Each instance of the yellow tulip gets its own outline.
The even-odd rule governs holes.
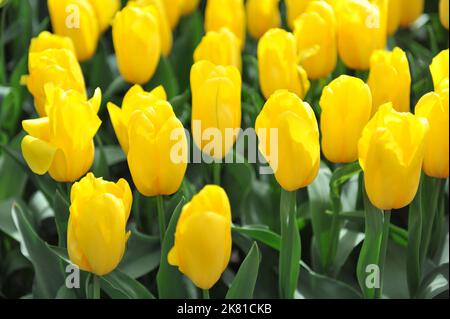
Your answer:
[[[87,101],[84,95],[74,90],[65,91],[48,83],[45,87],[46,95],[46,109],[47,117],[22,121],[23,128],[29,134],[22,139],[22,152],[25,160],[32,171],[38,175],[42,175],[48,172],[53,179],[59,182],[73,182],[85,174],[90,168],[94,159],[94,146],[93,139],[102,122],[97,115],[101,102],[101,91],[97,89],[92,99]]]
[[[73,52],[75,55],[75,49],[72,41],[70,38],[57,35],[51,33],[47,31],[43,31],[36,37],[32,39],[29,48],[29,54],[36,53],[44,51],[48,49],[66,49]]]
[[[432,92],[425,95],[421,98],[416,106],[415,111],[416,115],[427,119],[430,126],[430,130],[426,138],[425,147],[425,154],[423,166],[424,171],[427,175],[438,178],[449,178],[449,96],[448,81],[446,81],[446,88],[444,88],[438,93]]]
[[[147,196],[170,195],[176,192],[179,188],[182,182],[187,166],[187,140],[182,124],[175,115],[171,106],[167,101],[162,100],[158,100],[150,106],[142,110],[135,110],[131,115],[128,125],[128,132],[129,148],[127,157],[129,167],[134,183],[141,194]]]
[[[95,54],[100,36],[100,30],[95,11],[89,0],[48,0],[48,8],[54,33],[71,38],[74,44],[79,62],[80,61],[85,61],[89,59]]]
[[[432,76],[434,87],[435,91],[436,90],[440,87],[442,81],[450,79],[449,78],[449,49],[447,49],[442,51],[437,55],[433,59],[431,64],[429,68]]]
[[[181,10],[182,2],[185,0],[162,0],[162,1],[164,5],[167,17],[171,28],[174,29],[177,25],[179,21],[181,14]]]
[[[239,38],[241,45],[241,49],[245,43],[246,22],[245,19],[245,9],[243,0],[207,0],[207,3],[205,11],[205,32],[213,31],[217,31],[224,27],[229,29]]]
[[[127,6],[115,16],[112,29],[113,39],[119,70],[123,78],[130,83],[141,84],[148,82],[155,72],[160,59],[161,51],[161,43],[160,39],[157,9],[153,6],[147,6],[142,8],[133,6]]]
[[[345,65],[350,68],[360,70],[365,70],[369,69],[371,55],[376,50],[385,48],[387,37],[387,4],[386,0],[378,0],[371,2],[367,0],[344,0],[338,7],[338,48],[339,54]]]
[[[209,289],[217,282],[229,263],[231,252],[232,243],[231,232],[231,210],[229,200],[226,193],[221,187],[214,185],[207,185],[184,206],[178,221],[175,234],[174,245],[168,255],[168,263],[178,267],[180,272],[187,276],[198,287],[202,289]]]
[[[320,160],[319,130],[315,115],[312,109],[308,103],[303,101],[296,95],[286,90],[279,90],[274,93],[265,104],[261,112],[257,117],[255,127],[257,135],[260,138],[259,149],[268,161],[274,172],[276,179],[283,189],[287,191],[293,191],[306,186],[313,182],[319,171]],[[271,129],[278,130],[278,154],[273,154],[270,147],[271,133]],[[262,138],[261,134],[264,134],[266,138]]]
[[[248,29],[249,33],[253,38],[258,39],[267,31],[272,28],[280,27],[281,23],[281,19],[279,9],[279,0],[249,0],[246,4],[246,10]]]
[[[67,49],[47,49],[40,52],[30,52],[29,57],[28,66],[29,70],[29,74],[23,78],[23,82],[27,85],[29,92],[33,95],[36,109],[40,117],[45,117],[47,114],[45,108],[46,101],[44,88],[47,83],[51,83],[66,90],[72,89],[77,91],[85,96],[85,83],[81,68],[73,52]],[[37,50],[41,44],[32,44],[33,50]]]
[[[150,92],[145,92],[140,85],[134,85],[126,94],[122,103],[122,108],[120,108],[114,104],[109,102],[107,105],[112,124],[119,142],[125,154],[127,154],[129,148],[128,125],[133,112],[137,110],[143,110],[156,104],[160,100],[167,101],[167,96],[163,87],[161,85]]]
[[[207,60],[217,65],[229,66],[228,65],[234,66],[240,70],[242,69],[242,62],[240,46],[240,41],[228,28],[223,28],[218,31],[210,31],[204,36],[194,52],[194,61],[197,62],[203,60]]]
[[[148,6],[154,6],[156,10],[155,13],[159,22],[159,27],[161,46],[161,50],[164,56],[168,56],[172,49],[173,41],[172,30],[167,16],[166,11],[164,4],[161,0],[135,0],[133,1],[129,1],[128,4],[130,6],[136,6],[142,8]]]
[[[440,20],[443,26],[448,30],[449,30],[449,0],[440,0],[439,7]]]
[[[400,0],[402,1],[402,5],[400,17],[400,26],[404,27],[408,27],[409,26],[413,23],[423,14],[424,10],[424,8],[425,0]]]
[[[297,51],[296,40],[293,34],[281,29],[271,29],[259,40],[258,47],[258,51],[259,79],[262,93],[267,100],[276,90],[282,89],[286,89],[296,94],[303,99],[310,87],[306,72],[302,67],[297,64]]]
[[[399,27],[402,8],[402,0],[388,0],[388,24],[387,29],[388,35],[392,35],[395,34]]]
[[[358,160],[358,141],[365,126],[371,118],[372,100],[370,89],[363,81],[358,78],[342,75],[333,81],[324,88],[320,101],[320,106],[322,110],[321,116],[322,148],[325,157],[332,162],[337,163],[349,163]]]
[[[181,9],[181,14],[184,15],[188,15],[194,12],[197,8],[199,4],[200,0],[182,0]]]
[[[295,26],[295,21],[306,9],[309,3],[313,1],[314,0],[285,0],[288,26],[289,26],[291,30],[293,30]]]
[[[130,187],[126,180],[121,179],[116,183],[105,181],[101,178],[95,178],[94,174],[90,173],[73,185],[71,191],[71,197],[70,214],[68,223],[67,246],[70,260],[82,270],[87,271],[99,276],[105,275],[113,271],[119,264],[124,254],[127,241],[131,233],[126,231],[126,224],[130,213],[132,202],[132,195]]]
[[[115,14],[120,10],[121,4],[121,0],[89,0],[95,12],[99,26],[100,32],[106,31],[110,26]]]
[[[202,60],[193,65],[190,76],[192,95],[192,126],[193,138],[198,148],[208,155],[218,159],[225,157],[233,145],[236,140],[238,134],[233,134],[232,139],[226,138],[228,130],[238,130],[241,126],[241,76],[239,70],[232,66],[218,66],[206,60]],[[215,129],[220,130],[221,136],[221,149],[211,147],[209,142],[202,139],[204,130]],[[201,131],[197,131],[196,124],[201,124]]]
[[[415,116],[410,113],[402,113],[395,111],[391,102],[381,106],[378,111],[364,129],[358,146],[359,162],[364,172],[365,187],[369,198],[373,205],[384,210],[400,209],[411,203],[415,196],[418,188],[423,160],[425,139],[428,129],[428,124],[426,120]]]
[[[398,112],[410,112],[410,101],[411,79],[408,60],[405,52],[401,49],[397,47],[392,52],[381,50],[375,51],[372,56],[370,62],[370,71],[368,80],[368,84],[371,90],[373,99],[373,105],[372,114],[375,114],[379,107],[387,102],[391,102]]]
[[[336,21],[334,11],[330,5],[324,1],[314,1],[309,4],[305,12],[299,16],[295,22],[294,32],[297,42],[297,49],[300,63],[306,71],[310,79],[318,79],[327,76],[336,68],[337,57]]]

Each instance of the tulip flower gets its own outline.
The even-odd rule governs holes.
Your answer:
[[[65,90],[48,83],[45,87],[46,97],[46,111],[47,117],[22,121],[23,128],[28,134],[23,138],[21,146],[24,159],[34,174],[43,175],[48,172],[53,179],[59,182],[72,182],[77,180],[85,174],[91,168],[94,158],[94,146],[93,139],[102,122],[97,115],[101,102],[101,93],[98,88],[95,92],[93,98],[87,101],[84,95],[74,90]]]
[[[401,12],[400,17],[400,26],[405,27],[407,27],[414,23],[423,13],[424,11],[425,0],[401,0],[402,4]]]
[[[324,1],[314,1],[309,4],[305,12],[299,16],[295,22],[294,33],[297,43],[297,49],[300,63],[305,70],[310,79],[317,79],[325,77],[335,69],[337,60],[336,21],[334,11],[330,5]]]
[[[295,21],[306,9],[309,3],[313,1],[314,0],[285,0],[288,26],[289,26],[291,30],[293,30],[295,26]]]
[[[115,14],[120,10],[121,4],[121,0],[89,0],[95,12],[100,32],[106,31],[110,26]]]
[[[439,6],[439,10],[440,20],[443,26],[448,30],[449,30],[449,0],[440,0]]]
[[[410,204],[414,198],[418,189],[424,155],[425,138],[428,130],[428,124],[425,119],[417,117],[410,113],[401,113],[396,111],[391,103],[386,103],[380,107],[378,111],[365,127],[358,145],[359,162],[364,172],[365,189],[372,204],[380,209],[385,210],[399,209]]]
[[[161,44],[157,9],[153,6],[149,6],[142,8],[134,6],[126,6],[123,10],[116,14],[113,24],[112,30],[114,46],[120,73],[125,80],[131,83],[142,84],[150,80],[154,73],[159,62],[161,53]]]
[[[415,114],[428,120],[430,127],[430,129],[425,142],[425,153],[423,165],[424,172],[429,176],[437,178],[449,178],[449,96],[448,81],[446,81],[446,88],[442,88],[441,92],[432,92],[425,95],[420,99],[415,108]]]
[[[132,204],[132,195],[130,187],[126,180],[121,179],[116,183],[106,181],[101,178],[95,178],[94,174],[90,173],[72,186],[70,212],[68,224],[67,245],[70,260],[81,269],[99,276],[105,275],[113,271],[120,262],[124,254],[127,241],[131,233],[126,231],[126,224],[129,217]]]
[[[40,117],[45,117],[47,114],[45,107],[46,101],[44,86],[49,83],[53,83],[54,85],[66,90],[72,89],[85,96],[85,83],[81,68],[73,52],[68,49],[47,49],[40,52],[30,52],[28,61],[29,75],[23,77],[23,83],[27,85],[28,90],[33,96],[36,110]],[[31,46],[33,51],[42,48],[42,43],[39,39],[38,42],[32,42]]]
[[[171,105],[166,101],[162,100],[158,100],[150,106],[142,110],[136,110],[132,113],[128,123],[128,134],[129,148],[127,156],[129,168],[135,185],[141,194],[146,196],[171,195],[175,193],[179,188],[182,182],[187,166],[187,140],[182,124],[176,117]]]
[[[372,2],[365,0],[344,0],[338,7],[337,16],[338,14],[338,48],[339,54],[345,65],[350,68],[360,70],[365,70],[369,69],[371,55],[376,50],[385,48],[387,37],[387,4],[386,0],[379,0]]]
[[[164,56],[168,56],[172,50],[173,40],[172,31],[166,12],[165,6],[162,0],[135,0],[127,2],[129,6],[135,6],[139,7],[144,8],[148,6],[154,6],[156,16],[159,23],[159,27],[161,46],[161,50]]]
[[[107,105],[108,110],[111,120],[114,129],[118,140],[125,154],[128,153],[129,148],[128,125],[133,112],[137,110],[143,110],[156,104],[160,100],[167,101],[167,96],[163,87],[161,85],[150,92],[145,92],[140,85],[134,85],[126,94],[123,100],[121,108],[110,102]]]
[[[202,289],[209,289],[217,282],[229,263],[231,252],[232,241],[231,234],[231,210],[229,200],[226,193],[221,187],[214,185],[207,185],[196,195],[183,208],[176,227],[174,245],[168,255],[168,261],[170,265],[177,266],[180,272],[187,276],[198,287]]]
[[[409,112],[410,108],[410,101],[411,79],[408,60],[405,52],[401,49],[397,47],[391,52],[382,50],[378,50],[373,53],[370,62],[370,71],[368,80],[368,84],[371,90],[373,99],[373,105],[372,114],[375,114],[379,107],[386,103],[391,102],[396,109],[401,112]]]
[[[200,1],[201,0],[182,0],[181,9],[181,14],[184,15],[188,15],[194,12],[197,8]]]
[[[75,55],[75,48],[71,39],[67,37],[60,36],[55,34],[53,34],[47,31],[42,31],[38,36],[32,39],[29,48],[29,54],[36,53],[44,51],[48,49],[66,49],[73,52]]]
[[[225,27],[231,30],[239,39],[241,44],[241,49],[245,43],[246,24],[244,1],[242,0],[208,0],[207,3],[205,13],[205,32],[213,31],[217,31]]]
[[[333,81],[324,88],[320,101],[320,106],[322,110],[321,116],[322,148],[325,157],[332,162],[337,163],[349,163],[358,160],[358,141],[365,126],[371,118],[372,100],[370,89],[363,81],[358,78],[342,75]]]
[[[198,148],[208,155],[218,159],[225,157],[235,142],[237,137],[234,132],[241,127],[241,76],[239,71],[236,67],[230,66],[218,66],[208,61],[204,60],[196,63],[192,67],[190,76],[192,95],[192,126],[193,138]],[[220,131],[222,137],[220,145],[216,147],[211,147],[211,144],[203,139],[204,132],[211,129],[215,129]],[[232,139],[226,138],[229,130],[233,130]],[[197,124],[201,124],[201,130],[198,130]]]
[[[432,76],[435,91],[436,90],[441,86],[442,81],[447,80],[448,82],[449,76],[449,49],[448,49],[441,51],[437,56],[433,58],[432,62],[429,68]]]
[[[302,67],[297,64],[297,51],[296,40],[293,34],[281,29],[271,29],[259,40],[257,52],[259,69],[259,79],[262,93],[267,100],[275,91],[282,89],[286,89],[296,94],[303,99],[310,87],[306,72]]]
[[[203,60],[207,60],[217,65],[230,66],[228,65],[234,66],[240,70],[242,69],[242,62],[240,46],[240,41],[228,28],[223,28],[218,31],[210,31],[204,36],[194,52],[194,61],[197,62]]]
[[[255,128],[257,134],[260,139],[259,149],[268,161],[275,174],[275,178],[284,190],[291,192],[308,185],[313,182],[318,173],[320,162],[319,130],[316,118],[312,109],[308,103],[303,101],[296,95],[286,90],[278,90],[268,100],[256,120]],[[278,159],[271,153],[270,142],[270,129],[276,129],[278,132]],[[261,134],[269,138],[261,139]]]
[[[279,0],[249,0],[246,4],[246,12],[247,18],[248,30],[250,34],[253,38],[258,39],[267,31],[270,29],[280,27],[281,23],[281,19],[279,9]]]
[[[100,36],[100,30],[95,11],[90,1],[88,0],[48,0],[48,8],[54,33],[71,38],[74,44],[79,62],[80,61],[85,61],[89,59],[95,54]]]
[[[176,27],[179,21],[181,14],[181,7],[184,1],[185,0],[162,0],[163,3],[165,8],[167,18],[169,22],[170,27],[173,29]]]
[[[400,23],[400,19],[402,8],[402,0],[388,0],[388,18],[387,31],[389,36],[395,34],[399,27]]]

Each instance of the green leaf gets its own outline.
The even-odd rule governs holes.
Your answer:
[[[22,200],[14,198],[0,201],[0,230],[15,240],[20,242],[21,237],[14,223],[11,213],[11,211],[15,203],[18,203],[21,207],[25,207],[26,205]]]
[[[95,157],[93,166],[92,170],[95,176],[99,177],[103,177],[108,180],[109,174],[109,170],[106,153],[103,147],[103,143],[100,138],[98,134],[95,138],[98,150],[95,155],[99,155]]]
[[[67,243],[66,244],[67,238],[67,231],[69,215],[69,207],[70,205],[60,192],[61,191],[57,190],[54,197],[53,207],[55,216],[55,221],[58,234],[58,246],[62,247],[66,247]]]
[[[155,299],[155,297],[140,283],[118,269],[116,269],[111,273],[107,275],[100,278],[101,283],[101,287],[111,298],[116,299]]]
[[[243,226],[232,225],[232,230],[236,232],[250,237],[255,240],[257,240],[266,245],[276,250],[280,251],[281,241],[281,236],[271,231],[263,226],[257,226],[253,225]]]
[[[445,263],[436,268],[427,275],[422,282],[418,289],[416,297],[420,299],[431,299],[439,295],[444,292],[449,290],[449,263]]]
[[[257,281],[260,259],[260,254],[258,246],[255,242],[242,263],[226,295],[225,299],[252,299],[255,286]]]
[[[158,66],[154,75],[150,82],[145,86],[145,90],[151,90],[155,88],[160,85],[164,87],[169,99],[174,97],[179,94],[179,89],[176,76],[175,77],[173,68],[170,61],[165,56],[161,56]]]
[[[77,295],[74,290],[75,289],[70,289],[65,286],[67,285],[62,285],[59,289],[55,298],[56,299],[77,299]]]
[[[95,151],[95,157],[98,158],[102,156],[106,159],[106,165],[110,167],[115,165],[127,161],[126,156],[120,146],[116,145],[107,145],[109,146],[104,146],[100,148],[97,147]]]

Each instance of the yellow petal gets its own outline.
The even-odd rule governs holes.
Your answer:
[[[25,160],[30,168],[33,172],[39,175],[43,175],[48,172],[52,164],[57,148],[50,144],[44,141],[29,135],[28,135],[23,138],[21,146],[23,155]]]

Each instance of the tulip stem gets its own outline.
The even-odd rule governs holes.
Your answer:
[[[387,251],[390,223],[391,215],[391,211],[389,210],[385,210],[383,216],[384,216],[383,223],[383,231],[379,257],[379,266],[381,278],[380,283],[381,287],[376,292],[376,298],[381,300],[382,296],[382,291],[384,275],[385,262]]]
[[[221,182],[221,163],[219,162],[213,162],[213,180],[214,184],[220,186]]]
[[[93,275],[93,291],[92,298],[95,299],[100,299],[100,279],[97,275]]]
[[[160,235],[160,240],[162,246],[166,229],[165,215],[164,206],[163,197],[164,196],[160,195],[158,196],[157,197],[157,206],[158,216]]]
[[[202,289],[203,299],[210,299],[209,289]]]

